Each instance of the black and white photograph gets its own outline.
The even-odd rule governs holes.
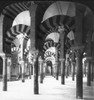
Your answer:
[[[0,100],[94,100],[94,0],[37,0],[0,0]]]

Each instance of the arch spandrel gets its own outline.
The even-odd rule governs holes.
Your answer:
[[[31,19],[29,10],[26,10],[17,15],[13,22],[12,26],[18,25],[19,24],[23,24],[29,26],[30,26],[31,22]]]

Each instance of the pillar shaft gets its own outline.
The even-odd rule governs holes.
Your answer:
[[[72,72],[72,79],[74,82],[75,72],[75,51],[73,51],[72,54],[71,60]]]
[[[93,81],[93,64],[91,64],[91,81]]]
[[[56,61],[56,80],[58,80],[59,70],[58,61]]]
[[[43,63],[43,79],[46,75],[46,71],[47,65],[44,61]]]
[[[75,42],[75,46],[78,46],[74,49],[76,49],[77,65],[77,69],[76,82],[76,98],[78,98],[82,99],[83,97],[83,76],[82,72],[83,74],[82,67],[82,59],[83,45],[82,47],[83,43],[83,21],[85,10],[86,10],[84,6],[76,4],[75,3],[76,7],[76,14],[75,21],[76,23],[75,28],[76,26],[75,31],[75,35],[74,33],[75,37],[75,41],[73,42]]]
[[[86,70],[86,60],[84,63],[84,71],[83,72],[85,73],[83,73],[85,76],[85,78],[87,73]]]
[[[65,45],[64,47],[65,43],[64,45],[65,41],[65,37],[64,39],[65,35],[65,33],[66,32],[62,31],[60,33],[60,42],[61,46],[60,50],[61,48],[61,53],[60,57],[61,61],[61,84],[65,84],[65,51],[64,53],[65,50],[64,49]]]
[[[55,48],[56,52],[56,56],[55,60],[56,66],[56,74],[55,72],[56,76],[56,80],[58,80],[59,69],[58,62],[59,62],[58,55],[58,48],[57,47]]]
[[[25,68],[24,61],[21,62],[22,74],[22,82],[25,82]]]
[[[30,67],[32,67],[30,63],[29,64],[29,77],[31,80],[31,72],[32,68]]]
[[[12,57],[7,57],[7,80],[11,80],[11,59],[10,58]]]
[[[87,85],[90,86],[91,86],[91,61],[89,59],[87,62],[88,71],[87,72]]]
[[[68,78],[68,66],[66,64],[66,73],[65,71],[66,75],[66,78]]]
[[[36,18],[38,15],[37,16],[38,10],[37,6],[38,8],[37,4],[31,4],[29,11],[30,11],[31,21],[31,29],[30,27],[31,32],[30,30],[30,34],[31,46],[30,44],[31,53],[34,54],[35,57],[33,58],[35,59],[33,68],[34,72],[33,75],[34,73],[34,94],[39,94],[38,81],[38,54],[36,54],[36,47],[37,43],[36,42],[36,38],[37,30],[38,20],[37,19],[39,18]]]
[[[34,70],[34,94],[39,94],[39,90],[38,79],[38,57],[36,57],[34,63],[34,68],[33,66]]]
[[[7,61],[5,55],[5,53],[2,57],[3,61],[3,91],[7,91],[7,63],[6,65]]]
[[[79,50],[78,49],[76,53],[77,61],[77,69],[76,82],[76,97],[79,98],[83,98],[83,74],[82,61],[82,52]]]
[[[65,84],[65,59],[61,59],[61,84]]]
[[[72,62],[72,79],[74,82],[75,78],[75,62]]]
[[[43,61],[42,58],[40,62],[39,60],[40,70],[40,83],[43,83]]]

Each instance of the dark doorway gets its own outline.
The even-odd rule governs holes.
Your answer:
[[[47,74],[48,74],[52,75],[53,71],[52,66],[52,62],[51,61],[47,61]]]

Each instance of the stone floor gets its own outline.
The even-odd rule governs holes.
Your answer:
[[[70,77],[66,78],[66,82],[65,85],[61,85],[60,81],[60,77],[59,76],[59,80],[57,80],[54,78],[50,76],[46,76],[46,78],[44,80],[43,84],[40,84],[39,82],[39,95],[34,95],[33,92],[33,78],[31,79],[26,79],[24,84],[23,82],[22,84],[21,80],[17,81],[14,81],[8,82],[8,90],[6,91],[2,91],[2,82],[0,82],[0,100],[77,100],[76,97],[76,81],[72,81],[72,78]],[[87,86],[86,83],[87,79],[86,81],[86,77],[84,77],[83,80],[84,84],[83,85],[83,98],[84,96],[83,100],[94,100],[94,83],[93,81],[91,86]]]

